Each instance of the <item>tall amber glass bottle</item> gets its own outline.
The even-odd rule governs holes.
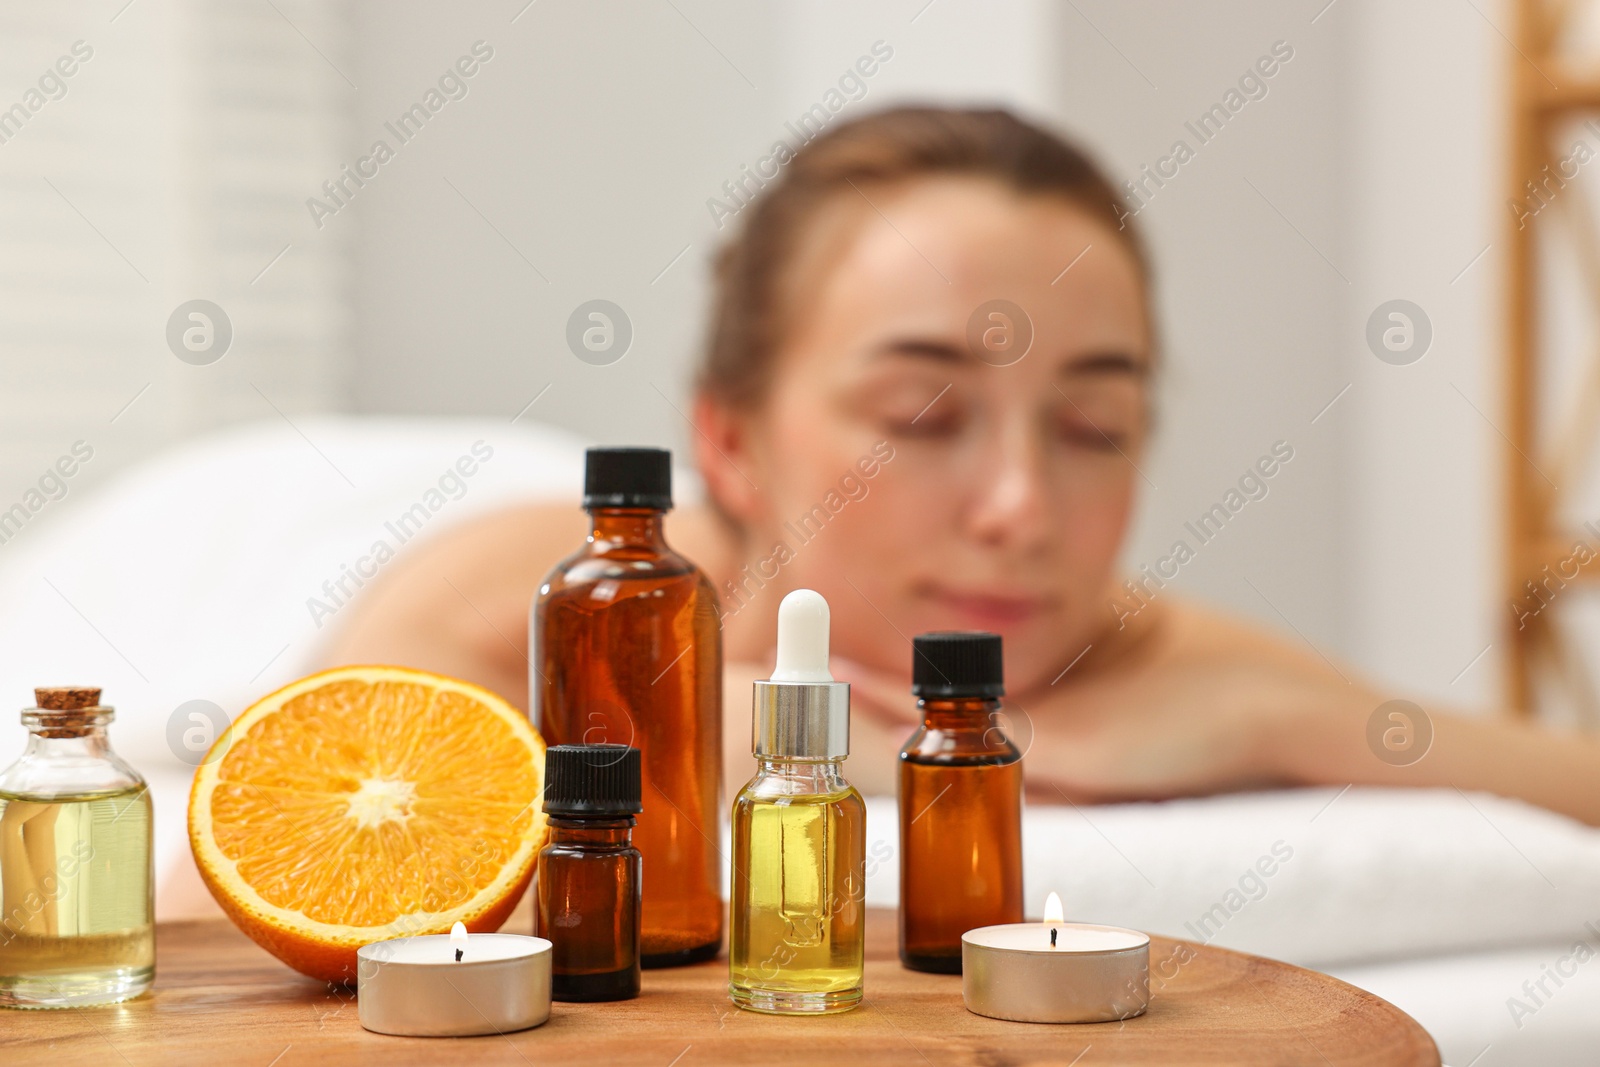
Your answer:
[[[899,798],[901,854],[900,903],[900,949],[903,965],[912,969],[945,973],[961,973],[961,934],[976,927],[1023,922],[1022,850],[1021,846],[1022,754],[1001,728],[998,715],[1003,687],[1001,637],[987,633],[942,632],[920,635],[914,639],[913,695],[917,695],[924,722],[900,751]]]
[[[642,963],[646,968],[687,964],[715,957],[721,945],[722,913],[718,851],[721,780],[721,638],[714,590],[701,570],[667,546],[663,533],[664,512],[671,507],[670,456],[664,449],[596,448],[587,453],[584,505],[593,518],[587,543],[553,569],[541,587],[531,614],[531,679],[535,722],[548,744],[622,744],[642,750],[643,806],[632,841],[643,856]]]

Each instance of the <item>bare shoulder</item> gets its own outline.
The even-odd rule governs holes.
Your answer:
[[[469,594],[492,594],[506,589],[518,594],[532,591],[556,562],[581,544],[588,531],[585,514],[573,504],[545,502],[514,506],[470,519],[449,528],[397,562],[391,573],[385,575],[369,599],[393,604],[396,597],[410,599],[426,590],[432,596],[450,592],[447,584]]]
[[[465,520],[421,544],[383,569],[341,613],[322,657],[330,663],[392,662],[424,667],[481,682],[509,696],[518,692],[526,665],[528,611],[546,574],[562,559],[581,546],[590,529],[588,517],[576,501],[545,501],[514,506]],[[687,508],[668,519],[669,538],[692,559],[720,555],[713,526],[697,509]]]
[[[590,530],[590,519],[576,501],[546,502],[514,506],[470,520],[439,536],[418,552],[411,563],[418,571],[445,565],[468,579],[523,586],[537,585],[555,564],[581,546]],[[687,507],[669,513],[665,524],[670,543],[709,572],[717,572],[728,550],[715,517],[703,507]]]
[[[1321,675],[1337,675],[1340,670],[1301,637],[1288,635],[1192,600],[1174,598],[1161,605],[1163,610],[1157,624],[1161,657],[1180,662],[1210,661],[1258,663],[1262,666]]]
[[[434,670],[486,685],[520,703],[526,670],[527,612],[540,582],[553,565],[582,542],[587,530],[584,514],[575,502],[520,505],[469,519],[439,533],[390,564],[342,611],[322,656],[328,663],[371,662],[399,663]]]
[[[579,546],[589,531],[588,516],[573,501],[528,503],[492,512],[461,523],[421,548],[410,564],[423,571],[445,567],[476,585],[480,581],[523,586],[537,584],[555,563]]]

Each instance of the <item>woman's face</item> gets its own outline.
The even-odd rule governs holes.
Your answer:
[[[1014,692],[1050,682],[1113,618],[1108,593],[1132,503],[1146,436],[1150,347],[1143,285],[1135,261],[1112,230],[1060,198],[1019,195],[987,180],[951,177],[861,189],[831,206],[835,234],[794,279],[788,334],[763,408],[742,417],[737,455],[751,570],[766,587],[740,576],[751,610],[774,614],[780,593],[800,586],[818,589],[831,604],[837,654],[897,674],[909,670],[911,635],[935,629],[985,629],[1005,638],[1008,687]]]

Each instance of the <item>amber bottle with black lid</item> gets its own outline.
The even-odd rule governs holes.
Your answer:
[[[548,815],[549,839],[537,858],[537,934],[552,942],[552,996],[558,1001],[628,1000],[640,992],[641,856],[630,840],[636,814],[641,811],[640,751],[620,744],[554,746],[547,751],[543,810]]]
[[[645,968],[693,963],[715,957],[721,945],[723,907],[718,850],[721,798],[721,637],[715,591],[701,569],[669,548],[663,532],[664,514],[671,506],[670,453],[654,448],[597,448],[587,451],[584,504],[593,525],[584,545],[556,566],[545,579],[531,612],[530,688],[535,722],[548,744],[614,743],[641,749],[644,808],[633,836],[650,876],[642,911],[642,961]]]
[[[924,721],[899,753],[899,804],[901,853],[899,927],[901,960],[908,969],[959,974],[962,967],[961,934],[976,927],[1023,922],[1022,848],[1021,844],[1022,754],[1003,730],[999,714],[1003,692],[1001,636],[979,632],[935,632],[914,638],[913,687]]]

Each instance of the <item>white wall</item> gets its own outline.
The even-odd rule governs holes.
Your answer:
[[[1467,671],[1477,653],[1498,640],[1497,629],[1508,609],[1499,596],[1500,498],[1504,444],[1494,425],[1504,425],[1498,359],[1503,339],[1500,307],[1504,206],[1504,89],[1508,49],[1495,24],[1509,32],[1508,3],[1460,5],[1440,0],[1411,4],[1368,2],[1336,6],[1323,21],[1344,23],[1353,36],[1347,124],[1350,131],[1348,221],[1353,286],[1339,319],[1338,374],[1354,385],[1335,424],[1346,432],[1350,474],[1343,510],[1350,518],[1349,549],[1341,568],[1350,610],[1350,649],[1360,663],[1389,685],[1446,702],[1486,703],[1500,699],[1500,648],[1494,647]],[[1375,305],[1398,296],[1418,303],[1433,321],[1434,345],[1420,362],[1401,367],[1382,364],[1366,348],[1361,331]]]
[[[1347,90],[1348,34],[1331,15],[1311,24],[1315,6],[1256,2],[1221,5],[1080,4],[1064,16],[1062,115],[1124,180],[1138,179],[1184,140],[1195,155],[1149,197],[1137,218],[1152,246],[1167,363],[1159,430],[1139,528],[1127,555],[1131,567],[1153,562],[1181,538],[1198,552],[1174,586],[1259,619],[1331,657],[1351,652],[1343,554],[1350,516],[1341,503],[1347,468],[1344,434],[1331,416],[1311,421],[1340,388],[1338,327],[1351,273],[1344,245],[1342,94]],[[1220,500],[1248,468],[1281,439],[1295,455],[1270,482],[1267,498],[1247,505],[1213,541],[1202,546],[1183,526]],[[1293,57],[1278,63],[1261,99],[1250,100],[1205,144],[1190,128],[1276,46]]]
[[[319,158],[343,138],[344,108],[352,91],[300,33],[340,57],[346,32],[340,9],[291,0],[272,6],[159,2],[74,5],[0,4],[0,110],[12,107],[77,44],[83,54],[59,98],[44,103],[0,147],[0,474],[0,512],[12,507],[78,439],[94,452],[68,484],[73,495],[172,442],[220,424],[343,404],[348,310],[346,250],[337,238],[310,241],[302,200],[322,178]],[[219,361],[203,367],[179,361],[165,342],[167,320],[177,305],[196,297],[217,302],[233,321],[233,344]]]
[[[550,390],[528,414],[608,439],[677,441],[683,422],[661,393],[680,403],[688,357],[696,343],[714,229],[704,202],[775,134],[768,96],[743,80],[771,87],[778,37],[766,8],[729,2],[676,4],[693,25],[667,4],[617,6],[540,2],[512,21],[522,4],[366,4],[359,8],[362,83],[353,140],[363,146],[477,39],[495,49],[463,100],[447,106],[354,203],[350,222],[359,236],[358,406],[365,410],[515,414],[549,384]],[[580,362],[565,347],[565,322],[576,305],[599,297],[622,305],[635,327],[632,348],[618,364],[599,367]]]

